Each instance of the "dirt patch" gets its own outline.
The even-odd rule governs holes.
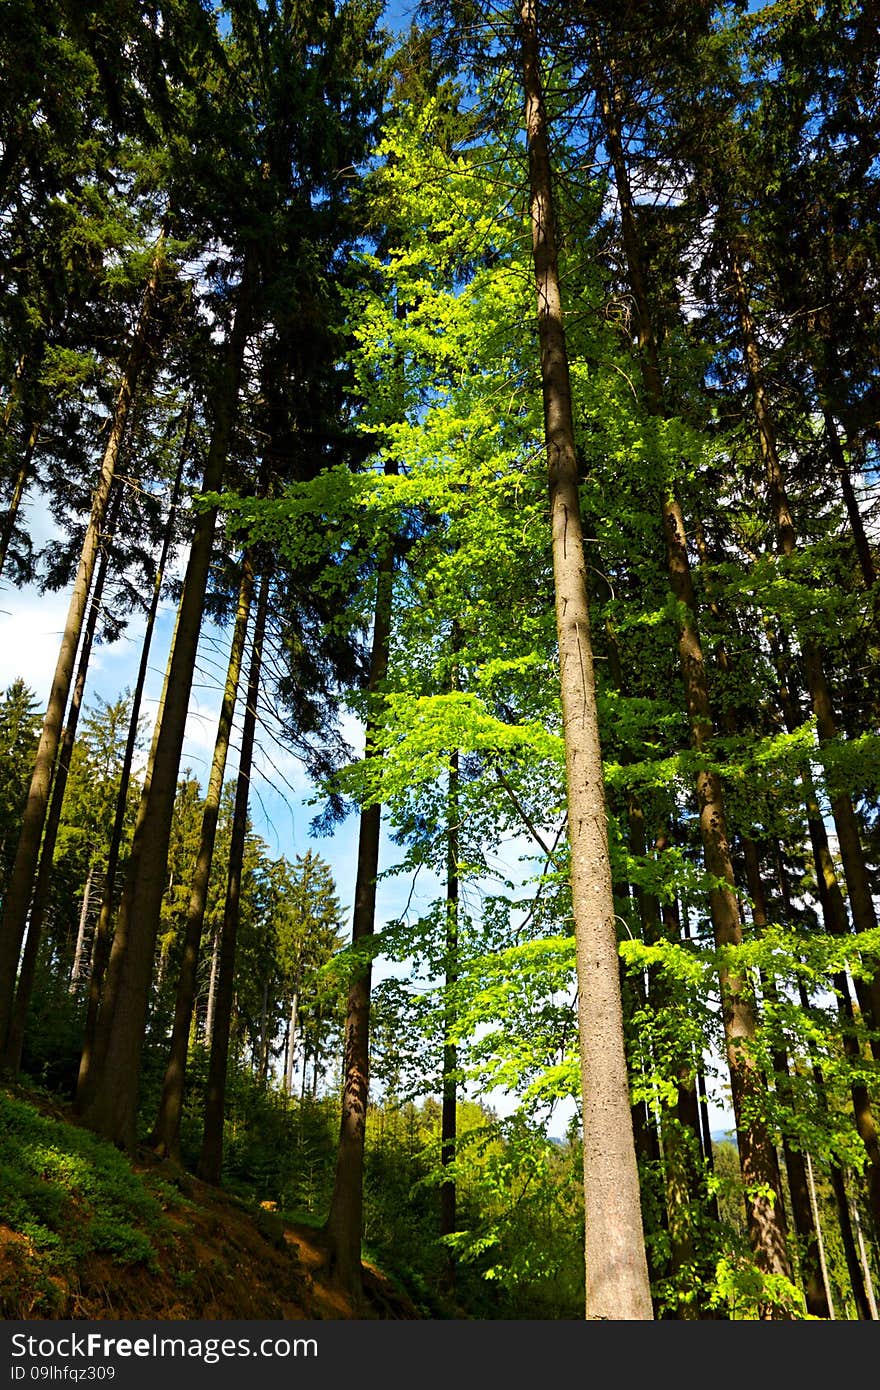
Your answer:
[[[364,1264],[365,1303],[357,1305],[330,1281],[320,1230],[286,1222],[270,1203],[254,1208],[233,1195],[175,1170],[145,1150],[131,1166],[151,1191],[162,1193],[163,1216],[160,1229],[148,1232],[154,1258],[134,1263],[121,1263],[103,1252],[86,1255],[76,1268],[54,1268],[50,1251],[36,1249],[28,1234],[0,1222],[0,1307],[5,1318],[102,1319],[251,1319],[318,1320],[355,1318],[412,1319],[420,1316],[414,1306],[380,1270]],[[41,1110],[70,1121],[62,1107],[43,1103]]]

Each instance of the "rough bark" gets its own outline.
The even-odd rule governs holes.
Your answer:
[[[174,1018],[168,1060],[152,1143],[158,1154],[180,1161],[180,1122],[183,1104],[187,1056],[196,990],[201,941],[215,846],[224,776],[243,659],[246,633],[254,583],[252,558],[249,552],[244,555],[236,616],[230,648],[226,677],[201,825],[199,846],[193,876],[184,932],[183,950],[176,993]]]
[[[98,481],[93,497],[91,513],[80,556],[32,776],[15,861],[7,887],[0,933],[0,1043],[5,1049],[11,1018],[17,967],[37,865],[52,778],[78,645],[115,471],[132,404],[149,349],[149,340],[164,264],[164,252],[161,240],[146,288],[122,380],[118,390]]]
[[[583,1103],[586,1291],[586,1319],[651,1319],[653,1315],[644,1238],[624,1043],[612,877],[609,858],[601,749],[599,738],[583,537],[567,352],[558,270],[549,142],[542,80],[535,0],[522,0],[520,14],[522,78],[529,160],[529,194],[550,499],[556,617],[565,754],[572,895],[578,983],[580,1053]]]
[[[225,906],[221,929],[213,1027],[206,1089],[204,1129],[197,1172],[203,1180],[217,1185],[221,1181],[225,1096],[233,1007],[237,937],[253,752],[255,740],[262,657],[270,587],[270,575],[265,571],[260,580],[250,662],[233,814]]]

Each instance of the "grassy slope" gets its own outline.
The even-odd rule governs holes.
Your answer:
[[[66,1108],[49,1098],[8,1086],[0,1091],[0,1315],[4,1318],[190,1318],[314,1319],[362,1317],[326,1279],[319,1232],[182,1175],[143,1152],[134,1165],[110,1145],[72,1123]],[[411,1303],[375,1268],[364,1266],[369,1316],[406,1319],[418,1316]]]

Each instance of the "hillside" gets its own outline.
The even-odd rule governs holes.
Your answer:
[[[142,1150],[132,1165],[114,1148],[73,1124],[68,1110],[56,1101],[13,1086],[0,1091],[0,1313],[4,1319],[52,1318],[271,1319],[417,1318],[415,1306],[376,1268],[365,1264],[366,1307],[358,1310],[328,1281],[319,1231],[181,1174]]]

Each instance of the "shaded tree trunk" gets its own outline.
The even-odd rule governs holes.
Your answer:
[[[0,532],[0,575],[4,569],[8,552],[14,533],[21,504],[30,475],[33,457],[42,423],[41,419],[35,419],[31,425],[23,454],[15,478]]]
[[[94,863],[90,861],[82,902],[70,979],[69,990],[71,994],[75,994],[83,976],[88,952],[86,946],[87,925],[90,907],[92,885],[94,874]]]
[[[844,1174],[839,1164],[832,1162],[829,1166],[829,1173],[836,1204],[845,1260],[859,1320],[871,1320],[872,1314],[856,1244]],[[819,1107],[822,1112],[827,1114],[829,1108],[823,1075],[811,1043],[812,1061],[811,1069]],[[810,1011],[810,1001],[803,981],[798,980],[799,1002],[806,1013]]]
[[[5,1048],[11,1020],[17,966],[37,865],[51,782],[77,649],[80,639],[87,600],[94,572],[100,538],[120,450],[141,372],[148,356],[149,338],[165,260],[163,238],[157,250],[123,377],[117,395],[109,433],[70,601],[22,824],[22,830],[6,894],[0,933],[0,1044]]]
[[[447,850],[445,935],[444,948],[444,1038],[441,1095],[441,1167],[447,1171],[455,1162],[457,1138],[457,1049],[454,1039],[455,1017],[456,1013],[453,994],[458,977],[459,849],[459,751],[453,750],[449,760],[447,807]],[[440,1237],[453,1235],[457,1228],[457,1189],[455,1177],[447,1173],[440,1187]],[[448,1250],[443,1281],[450,1292],[455,1285],[455,1261],[453,1252]]]
[[[30,913],[3,1064],[15,1076],[20,1068],[27,1019],[36,973],[39,947],[51,886],[55,851],[72,756],[83,699],[94,637],[98,621],[109,562],[109,548],[105,544],[101,552],[82,640],[74,685],[59,748]],[[115,526],[122,496],[118,483],[108,519],[111,534]],[[93,876],[90,864],[89,885]]]
[[[271,579],[267,570],[261,577],[255,619],[232,824],[228,877],[224,913],[220,936],[219,959],[216,983],[214,1016],[206,1091],[204,1129],[197,1171],[202,1180],[215,1184],[221,1181],[225,1097],[233,1008],[236,952],[243,866],[263,649]]]
[[[151,1141],[158,1154],[180,1161],[179,1133],[183,1102],[187,1056],[196,990],[201,940],[217,831],[224,776],[241,671],[254,582],[251,553],[244,555],[236,616],[230,648],[225,684],[203,813],[199,844],[187,911],[171,1041],[158,1114]]]
[[[783,1129],[782,1142],[794,1223],[799,1242],[801,1277],[808,1312],[815,1317],[829,1318],[830,1310],[822,1274],[817,1232],[813,1219],[804,1154],[794,1147],[787,1132]],[[751,839],[744,837],[742,843],[748,889],[752,904],[753,923],[759,935],[766,934],[769,920],[757,846]],[[787,1054],[783,1047],[776,1047],[773,1056],[775,1087],[782,1104],[791,1112],[794,1105]],[[778,992],[772,976],[761,971],[761,985],[766,1000],[778,1005]]]
[[[758,1022],[745,978],[723,965],[719,970],[722,1015],[740,1159],[747,1199],[749,1241],[758,1267],[763,1273],[791,1277],[776,1149],[762,1115],[763,1081],[752,1050]],[[661,503],[670,587],[679,611],[679,657],[693,746],[700,754],[709,755],[714,731],[682,508],[676,495],[665,487]],[[660,362],[643,265],[643,256],[620,129],[616,93],[603,72],[601,56],[597,59],[596,86],[618,195],[628,280],[636,305],[639,345],[648,412],[659,419],[666,415]],[[709,907],[717,949],[741,945],[742,925],[737,902],[721,779],[711,763],[696,775],[696,793],[705,866],[716,885],[709,892]],[[768,1308],[761,1316],[774,1316]]]
[[[134,1148],[141,1058],[155,948],[166,881],[166,865],[176,786],[208,578],[217,513],[216,505],[198,513],[186,573],[162,719],[158,729],[151,783],[142,794],[135,833],[139,851],[127,875],[109,959],[96,1036],[97,1080],[82,1115],[87,1126],[129,1151]],[[251,323],[256,271],[254,261],[247,259],[242,275],[233,326],[226,346],[223,370],[214,392],[212,435],[203,477],[203,492],[215,492],[221,484],[237,408],[246,345]],[[113,1066],[105,1068],[103,1060],[112,1054]]]
[[[787,558],[793,557],[799,548],[786,490],[784,473],[777,443],[775,424],[765,387],[755,325],[751,310],[739,252],[732,248],[731,265],[741,332],[756,423],[780,552]],[[854,925],[857,932],[873,931],[877,926],[877,918],[857,820],[850,795],[833,787],[833,777],[828,779],[828,792],[842,860]],[[837,724],[831,694],[817,640],[807,633],[800,638],[801,663],[815,718],[820,749],[837,738]],[[880,1061],[880,974],[875,972],[866,992],[865,1022],[873,1030],[872,1049],[876,1060]]]
[[[361,1256],[363,1217],[363,1160],[369,1090],[369,1043],[371,963],[357,962],[348,989],[344,1040],[342,1110],[333,1193],[324,1230],[331,1276],[360,1305],[363,1294]],[[368,705],[365,733],[365,759],[373,755],[375,735],[381,716],[377,705],[389,658],[393,559],[393,543],[388,541],[379,558],[370,664],[367,687]],[[351,944],[355,948],[373,936],[381,823],[381,804],[364,804],[360,816]],[[386,472],[397,471],[394,463],[386,463]]]
[[[105,972],[109,954],[117,875],[124,833],[131,776],[139,729],[141,708],[158,608],[168,560],[174,536],[179,499],[192,425],[192,400],[187,406],[185,427],[171,499],[142,641],[140,658],[134,687],[127,739],[123,757],[99,915],[93,940],[86,1015],[74,1107],[79,1112],[87,1104],[96,1073],[94,1063],[97,1022]],[[170,666],[179,619],[178,609],[157,715],[144,785],[149,784],[156,743],[166,695]]]

